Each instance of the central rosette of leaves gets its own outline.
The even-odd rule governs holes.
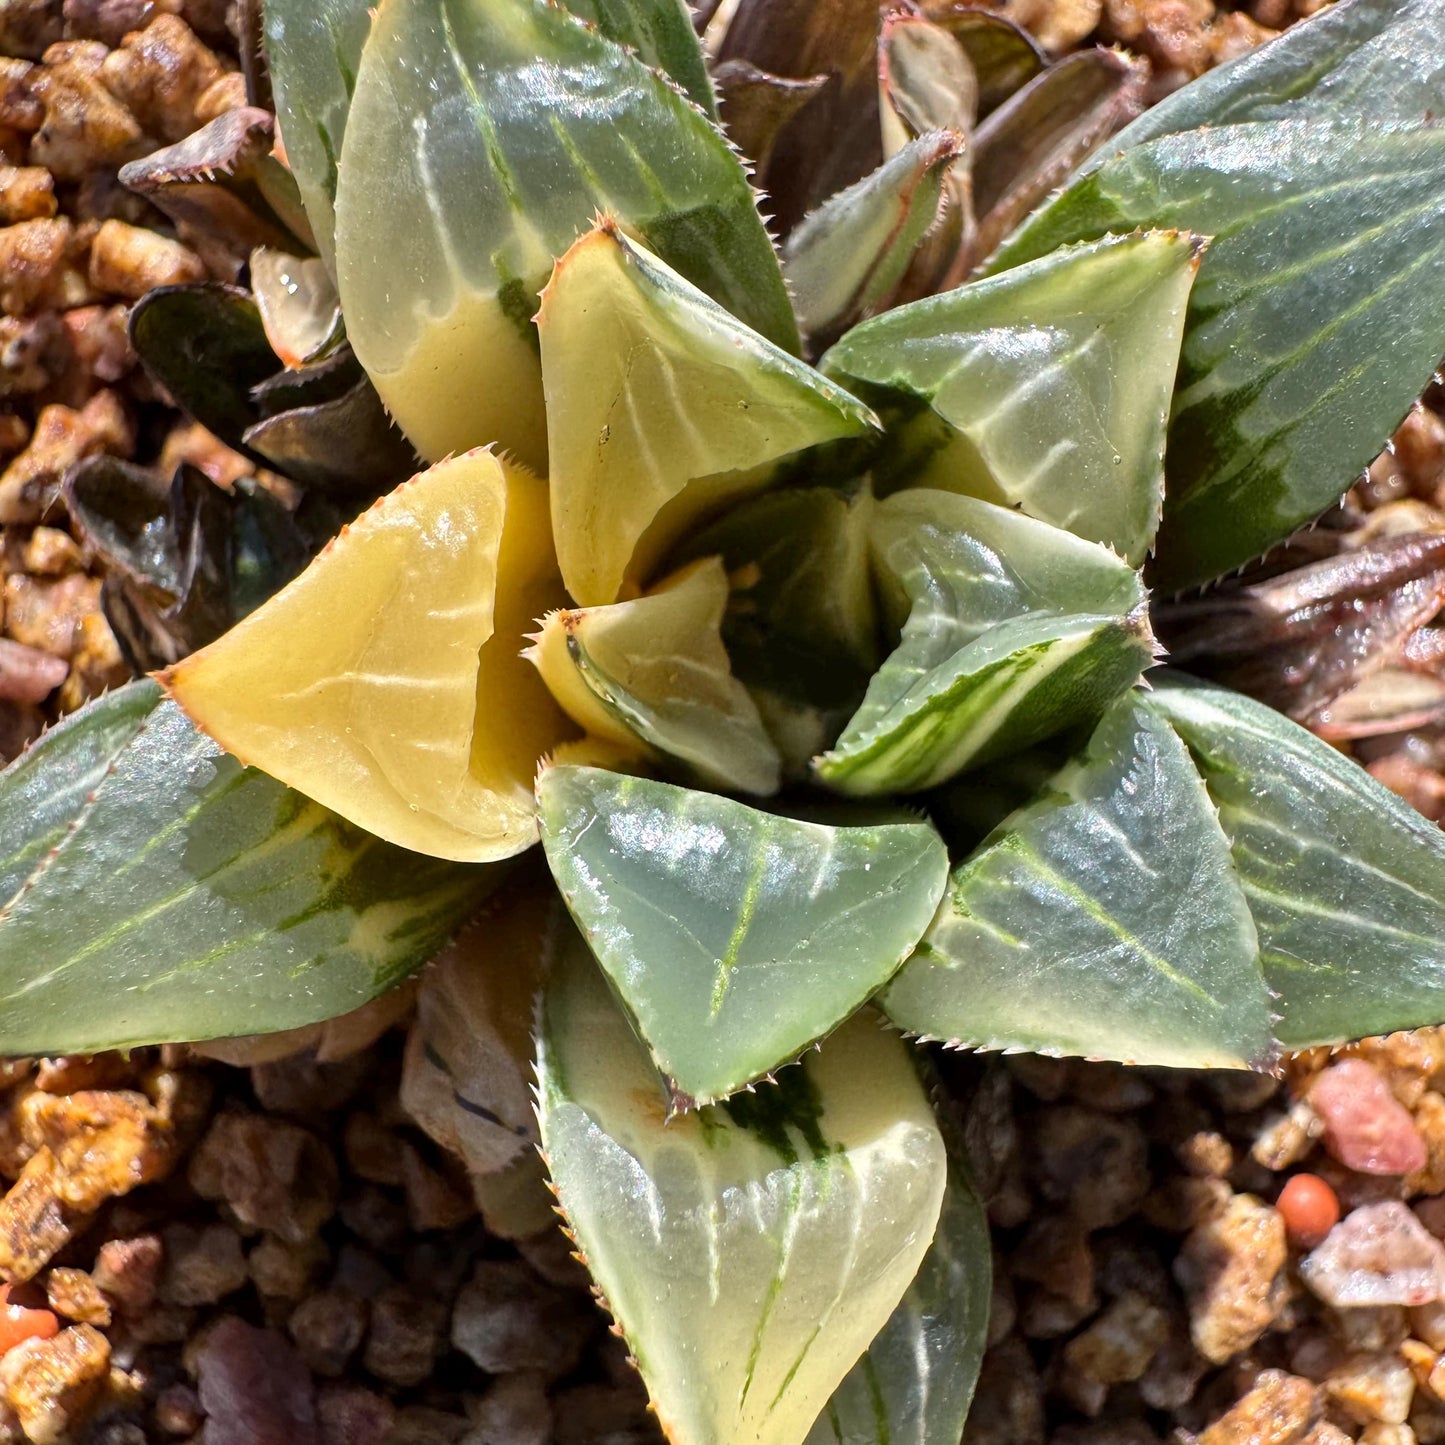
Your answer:
[[[307,1022],[365,1001],[426,958],[496,888],[481,924],[516,1038],[540,989],[536,1120],[552,1181],[672,1439],[691,1445],[959,1437],[984,1336],[988,1245],[982,1214],[904,1037],[1185,1066],[1259,1067],[1290,1047],[1438,1020],[1445,866],[1443,837],[1333,750],[1257,703],[1159,671],[1141,566],[1171,592],[1221,576],[1319,512],[1374,453],[1440,357],[1439,313],[1411,299],[1445,257],[1445,147],[1438,70],[1400,68],[1397,56],[1439,48],[1438,16],[1417,0],[1346,0],[1266,53],[1183,91],[1133,125],[1012,232],[1129,105],[1130,65],[1102,52],[1051,66],[998,16],[955,6],[867,20],[840,94],[878,86],[877,167],[838,191],[858,127],[851,111],[815,175],[786,176],[785,77],[735,70],[769,104],[733,112],[794,221],[779,260],[720,116],[704,55],[679,0],[363,0],[269,0],[267,48],[301,215],[273,156],[253,176],[310,260],[258,249],[251,287],[163,290],[137,309],[136,341],[181,389],[189,366],[165,336],[205,317],[231,441],[340,498],[375,495],[405,448],[380,403],[431,467],[379,499],[245,620],[160,675],[100,701],[41,741],[0,786],[0,892],[6,1041],[15,1052],[95,1047]],[[164,554],[132,569],[127,603],[171,659],[248,606],[285,567],[252,545],[279,508],[247,493],[218,511],[209,485],[181,477]],[[491,1112],[499,1168],[529,1144],[522,1057],[473,1035],[502,1060],[507,1106]],[[722,7],[729,44],[767,14],[819,40],[793,3]],[[207,615],[191,595],[207,529],[230,530]],[[1370,129],[1336,113],[1365,78],[1385,115]],[[72,513],[104,521],[108,479],[71,484]],[[152,158],[143,178],[161,201],[178,175]],[[432,1084],[453,1097],[447,1058],[432,1049]],[[487,1007],[450,1018],[451,1048]],[[499,866],[541,841],[534,871]]]

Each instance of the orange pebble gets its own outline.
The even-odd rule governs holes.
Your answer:
[[[11,1285],[0,1285],[0,1356],[29,1338],[51,1338],[57,1334],[59,1327],[56,1316],[48,1309],[33,1309],[10,1302]]]
[[[1321,1242],[1340,1219],[1340,1205],[1334,1190],[1326,1181],[1314,1174],[1300,1172],[1288,1180],[1275,1203],[1283,1219],[1287,1233],[1292,1242],[1305,1248],[1313,1248]]]

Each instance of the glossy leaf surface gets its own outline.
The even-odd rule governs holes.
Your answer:
[[[418,464],[413,449],[389,418],[371,382],[365,376],[339,397],[293,408],[256,422],[243,435],[247,447],[271,466],[299,483],[334,496],[370,499],[410,476]]]
[[[1194,286],[1169,437],[1169,498],[1155,562],[1159,585],[1172,590],[1209,580],[1251,559],[1332,504],[1383,446],[1440,361],[1439,310],[1445,299],[1445,131],[1432,127],[1405,130],[1373,123],[1292,120],[1211,127],[1140,144],[1105,162],[1019,231],[992,264],[996,270],[1049,253],[1062,244],[1141,226],[1184,227],[1214,237]]]
[[[635,51],[643,62],[671,77],[700,109],[717,119],[717,105],[700,44],[685,0],[565,0],[568,9],[580,18],[595,25],[604,36]]]
[[[77,462],[66,474],[62,490],[73,531],[105,566],[102,605],[125,655],[137,672],[167,665],[211,641],[296,575],[314,551],[292,514],[248,477],[223,490],[196,468],[183,463],[168,487],[150,470],[104,455]]]
[[[937,784],[965,768],[1020,749],[1096,716],[1148,666],[1154,652],[1137,574],[1108,550],[989,502],[922,488],[895,495],[879,506],[871,540],[875,562],[903,636],[870,684],[864,702],[832,749],[813,763],[820,780],[840,791],[863,796],[920,790]]]
[[[885,299],[901,279],[925,233],[937,218],[947,171],[966,149],[961,134],[939,131],[906,142],[881,168],[811,213],[792,231],[784,248],[784,268],[804,331],[814,336],[833,335]]]
[[[560,589],[548,552],[545,485],[483,451],[442,462],[384,498],[340,535],[299,578],[228,634],[167,673],[167,686],[201,726],[229,750],[390,841],[440,856],[481,862],[521,852],[537,838],[531,787],[537,758],[570,731],[536,674],[518,654],[529,621],[558,600]]]
[[[709,119],[640,59],[546,0],[393,0],[383,8],[363,56],[340,176],[337,206],[338,277],[349,336],[389,409],[421,453],[431,460],[466,447],[496,442],[539,471],[545,470],[546,436],[532,315],[553,263],[602,209],[616,216],[689,280],[785,349],[797,348],[796,330],[776,259],[739,161]]]
[[[371,29],[374,6],[367,0],[265,0],[264,17],[267,62],[288,164],[295,178],[318,249],[328,270],[335,273],[335,206],[338,164],[362,53]]]
[[[1241,1068],[1265,1064],[1271,1055],[1270,1002],[1260,970],[1255,930],[1213,807],[1184,743],[1131,692],[1111,706],[1084,751],[954,872],[944,906],[918,950],[883,996],[891,1019],[909,1031],[967,1046],[1022,1049],[1172,1066]]]
[[[56,726],[0,777],[0,1049],[13,1054],[79,1052],[292,1028],[349,1011],[392,986],[445,942],[494,885],[495,871],[440,862],[391,847],[261,773],[243,769],[198,731],[145,680],[111,693]]]
[[[800,1445],[833,1390],[893,1311],[920,1265],[938,1220],[947,1168],[944,1146],[906,1044],[880,1030],[875,1016],[856,1017],[806,1060],[758,1092],[664,1123],[665,1100],[653,1071],[599,973],[584,956],[565,960],[546,999],[538,1066],[541,1134],[549,1168],[577,1241],[636,1359],[665,1433],[678,1445]]]
[[[546,391],[552,518],[562,576],[572,597],[585,606],[613,602],[627,579],[643,582],[667,546],[726,504],[770,485],[781,459],[813,445],[866,432],[872,415],[845,392],[755,333],[614,227],[606,224],[580,240],[559,263],[544,296],[538,320]]]
[[[284,251],[260,247],[252,251],[249,262],[251,287],[270,346],[286,367],[299,367],[342,339],[339,301],[325,264],[316,257],[302,259]]]
[[[1356,764],[1268,707],[1224,689],[1165,679],[1149,704],[1175,728],[1193,750],[1231,841],[1234,861],[1258,929],[1265,974],[1276,995],[1277,1034],[1286,1048],[1333,1042],[1438,1022],[1445,977],[1445,835]]]
[[[891,975],[927,927],[943,889],[948,865],[942,842],[926,822],[833,827],[764,813],[723,797],[590,768],[552,767],[538,781],[546,855],[564,898],[675,1092],[699,1103],[723,1097],[791,1059],[846,1018]]]
[[[1164,436],[1190,287],[1198,265],[1198,249],[1191,236],[1151,232],[1063,250],[1026,267],[885,314],[855,328],[823,358],[823,368],[847,385],[863,387],[885,412],[891,403],[917,483],[979,496],[1111,547],[1138,566],[1150,548],[1162,504]]]
[[[807,1445],[933,1445],[961,1437],[987,1341],[991,1278],[991,1248],[987,1217],[974,1189],[961,1169],[952,1167],[949,1176],[937,1230],[915,1278],[894,1313],[834,1393],[807,1438]]]
[[[734,677],[720,629],[729,594],[728,579],[719,558],[689,564],[640,598],[603,607],[548,614],[537,646],[529,652],[553,695],[575,721],[596,736],[678,760],[712,788],[762,794],[776,792],[780,778],[779,756],[746,689]]]

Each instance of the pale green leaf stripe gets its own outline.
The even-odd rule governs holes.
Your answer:
[[[569,638],[569,653],[587,685],[610,714],[652,748],[687,765],[691,774],[715,786],[764,796],[778,791],[781,764],[777,750],[765,731],[756,707],[744,688],[728,674],[721,678],[693,657],[677,656],[666,660],[678,685],[673,695],[651,699],[625,688],[587,648],[585,636]],[[733,705],[726,709],[716,701],[721,692]],[[689,673],[696,679],[688,689]]]
[[[879,1029],[877,1017],[859,1015],[775,1083],[666,1123],[661,1085],[601,975],[576,943],[559,961],[548,988],[538,1051],[539,1119],[547,1164],[576,1239],[642,1373],[663,1430],[674,1445],[801,1445],[833,1390],[891,1315],[920,1267],[939,1218],[947,1170],[947,1153],[905,1043]]]
[[[390,371],[403,359],[425,318],[448,315],[467,295],[498,295],[524,326],[552,264],[589,225],[599,207],[640,229],[650,248],[745,322],[789,351],[797,348],[797,334],[778,265],[742,168],[716,127],[636,57],[543,0],[393,0],[384,17],[388,38],[415,63],[405,72],[362,85],[370,134],[349,148],[340,184],[342,294],[369,297],[365,364]]]
[[[11,851],[0,867],[8,902],[0,911],[0,1053],[84,1052],[156,1042],[271,1031],[326,1019],[358,1006],[388,988],[437,949],[491,889],[497,870],[443,863],[385,845],[259,772],[244,769],[196,731],[152,683],[142,681],[91,705],[54,730],[0,778],[0,823],[10,824],[31,799],[54,790],[47,804],[2,833]]]
[[[1080,758],[1069,764],[955,871],[946,901],[917,952],[884,993],[883,1006],[893,1020],[911,1032],[975,1048],[1018,1048],[1171,1066],[1235,1067],[1260,1066],[1271,1056],[1270,1003],[1258,962],[1259,944],[1224,833],[1187,750],[1165,722],[1141,705],[1138,691],[1119,699],[1107,712]]]
[[[932,1244],[904,1298],[864,1354],[836,1390],[807,1438],[807,1445],[953,1445],[962,1434],[987,1341],[991,1288],[991,1244],[986,1214],[964,1171],[954,1166],[950,1172],[939,1222]]]
[[[1445,302],[1445,131],[1433,126],[1406,130],[1369,121],[1288,120],[1223,126],[1162,137],[1112,156],[1020,231],[991,264],[1002,270],[1071,242],[1141,225],[1185,227],[1213,237],[1194,287],[1169,438],[1166,503],[1155,566],[1160,584],[1175,590],[1213,578],[1253,558],[1332,503],[1382,447],[1441,359],[1439,313]],[[1445,83],[1434,108],[1445,108]]]
[[[723,1097],[787,1062],[848,1017],[891,976],[926,929],[947,882],[947,854],[931,826],[917,821],[831,826],[769,814],[724,797],[593,768],[552,767],[538,781],[543,846],[560,891],[670,1084],[689,1104]]]
[[[840,792],[863,796],[926,790],[968,768],[1034,744],[1090,716],[1107,699],[1133,683],[1153,654],[1140,629],[1116,617],[1082,616],[1029,618],[999,625],[944,666],[927,670],[900,663],[920,679],[903,697],[864,728],[853,722],[833,748],[814,763],[818,778]]]
[[[1445,835],[1357,765],[1275,711],[1233,692],[1170,678],[1157,689],[1149,705],[1169,721],[1193,750],[1232,842],[1233,856],[1260,935],[1265,974],[1276,996],[1278,1039],[1293,1048],[1436,1024],[1445,1018]]]

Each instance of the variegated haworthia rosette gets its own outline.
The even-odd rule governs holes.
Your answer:
[[[890,977],[921,937],[943,893],[947,855],[938,833],[921,820],[820,823],[766,813],[727,798],[596,768],[557,766],[544,771],[537,785],[547,859],[564,899],[682,1106],[724,1098],[785,1063],[846,1019]]]
[[[774,1084],[668,1121],[667,1094],[580,938],[559,961],[547,992],[538,1047],[538,1105],[543,1151],[574,1239],[641,1369],[663,1431],[675,1445],[799,1445],[834,1391],[903,1299],[935,1235],[948,1177],[947,1151],[906,1045],[866,1014],[857,1016]]]

